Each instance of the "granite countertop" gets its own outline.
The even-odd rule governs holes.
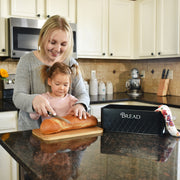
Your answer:
[[[110,103],[115,102],[132,101],[148,103],[160,105],[158,104],[165,104],[171,107],[173,107],[180,108],[180,96],[168,96],[162,97],[155,95],[157,94],[145,93],[141,96],[137,98],[134,98],[127,95],[127,93],[115,93],[112,95],[104,95],[90,96],[90,104],[91,104]],[[15,106],[12,101],[12,99],[0,99],[0,112],[18,110]]]
[[[157,94],[148,93],[144,93],[140,96],[136,98],[132,97],[131,97],[126,93],[115,93],[112,95],[104,95],[94,96],[90,96],[91,101],[91,105],[92,104],[115,102],[132,101],[147,103],[160,105],[158,104],[165,104],[171,107],[173,107],[180,108],[180,96],[167,96],[161,97],[163,96],[157,96]]]
[[[143,179],[150,180],[154,179],[173,180],[178,180],[180,173],[178,158],[180,155],[180,148],[178,151],[179,139],[166,135],[162,137],[157,135],[132,134],[120,133],[105,133],[101,136],[87,137],[82,137],[79,139],[68,140],[51,143],[47,143],[38,139],[38,138],[32,135],[32,131],[22,131],[20,132],[15,132],[3,134],[0,135],[0,143],[11,155],[28,173],[34,180],[39,179],[48,180],[57,179],[55,180],[66,179],[90,180],[111,179],[131,179],[136,180]]]

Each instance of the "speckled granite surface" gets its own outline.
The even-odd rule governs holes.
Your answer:
[[[140,180],[178,180],[178,168],[180,164],[177,159],[180,154],[180,150],[178,150],[179,143],[179,139],[166,135],[162,137],[155,135],[150,135],[118,133],[105,133],[101,136],[95,137],[85,137],[78,139],[59,141],[50,144],[41,141],[37,138],[33,136],[31,131],[26,131],[22,132],[18,132],[2,134],[0,136],[0,143],[29,174],[33,179],[52,180],[52,179],[59,180],[69,180],[73,179],[82,180]]]
[[[161,104],[165,104],[169,106],[174,107],[180,108],[180,96],[164,96],[166,97],[157,96],[156,94],[146,93],[143,94],[137,98],[130,97],[130,96],[125,93],[115,93],[112,95],[104,95],[94,96],[90,96],[91,102],[91,104],[105,103],[112,102],[134,101],[146,103],[157,104],[157,105]]]

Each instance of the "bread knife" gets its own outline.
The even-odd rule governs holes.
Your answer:
[[[48,114],[49,115],[53,117],[57,118],[69,124],[70,124],[72,123],[68,120],[60,116],[54,115],[49,112],[47,112]]]

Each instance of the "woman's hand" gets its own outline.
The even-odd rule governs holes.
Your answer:
[[[32,105],[35,111],[41,116],[48,116],[48,113],[46,112],[49,112],[54,115],[56,115],[56,113],[52,108],[49,103],[48,100],[41,95],[37,95],[33,100]]]
[[[70,109],[69,114],[71,114],[78,117],[79,119],[83,119],[81,118],[86,119],[87,115],[88,117],[92,116],[87,112],[86,111],[83,105],[81,104],[74,104],[76,105],[72,105],[74,106]]]

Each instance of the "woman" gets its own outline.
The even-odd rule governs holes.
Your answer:
[[[56,114],[46,99],[42,96],[40,94],[47,92],[47,87],[41,80],[40,74],[41,66],[44,65],[52,66],[56,62],[62,62],[70,67],[74,64],[78,65],[77,61],[72,58],[71,57],[73,46],[73,42],[72,31],[70,26],[65,19],[57,15],[55,15],[48,19],[43,26],[40,32],[38,44],[38,50],[25,55],[26,56],[21,57],[17,67],[16,75],[16,79],[13,97],[13,101],[16,107],[20,110],[19,114],[18,127],[19,130],[23,130],[39,128],[42,119],[35,121],[30,118],[29,113],[35,112],[42,116],[47,116],[47,111],[53,114]],[[71,110],[71,114],[72,113],[80,118],[86,118],[87,114],[89,117],[89,115],[86,111],[89,105],[89,97],[86,91],[81,73],[79,75],[73,78],[70,93],[75,96],[78,100]]]

